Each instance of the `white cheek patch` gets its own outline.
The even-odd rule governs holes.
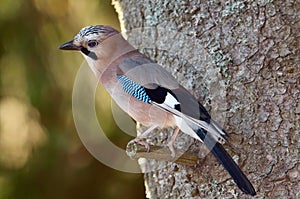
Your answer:
[[[175,105],[180,105],[180,104],[175,97],[168,92],[166,98],[165,96],[165,100],[163,104],[164,104],[172,108],[174,108],[177,106]]]
[[[99,76],[99,72],[95,66],[94,64],[94,60],[90,59],[88,56],[83,53],[82,54],[85,58],[87,62],[89,67],[97,78]]]

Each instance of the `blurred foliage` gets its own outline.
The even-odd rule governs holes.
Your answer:
[[[70,40],[83,26],[97,24],[107,24],[119,29],[117,16],[109,0],[91,0],[87,1],[73,0],[20,0],[16,1],[6,0],[0,0],[0,7],[0,152],[0,199],[15,198],[29,199],[42,198],[73,198],[144,198],[143,180],[141,175],[123,173],[106,167],[92,157],[83,146],[76,132],[72,116],[72,88],[76,72],[84,59],[77,53],[64,52],[57,49],[59,45]],[[122,135],[112,122],[112,117],[110,113],[101,114],[101,107],[106,107],[110,102],[106,94],[102,94],[103,99],[98,111],[101,116],[101,122],[111,129],[109,137],[118,145],[124,147],[130,138]]]

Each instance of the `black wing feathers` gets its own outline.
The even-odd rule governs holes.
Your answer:
[[[145,90],[147,94],[150,98],[153,101],[160,104],[164,103],[165,100],[168,92],[168,89],[163,88],[159,86],[155,89],[151,89],[145,88]]]

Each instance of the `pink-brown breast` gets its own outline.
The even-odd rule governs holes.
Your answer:
[[[150,126],[155,125],[159,126],[160,128],[175,127],[176,125],[174,116],[170,113],[158,108],[151,104],[143,102],[123,91],[122,86],[117,78],[118,68],[118,63],[122,61],[122,59],[120,59],[111,64],[108,68],[107,66],[101,75],[100,73],[98,78],[99,78],[101,83],[109,93],[116,103],[127,113],[135,120],[140,123],[146,126]]]

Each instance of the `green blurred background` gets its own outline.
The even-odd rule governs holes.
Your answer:
[[[72,116],[72,88],[76,73],[83,61],[83,57],[78,53],[63,52],[57,49],[60,44],[70,40],[84,25],[107,24],[119,29],[118,19],[110,0],[90,0],[86,1],[74,0],[0,0],[0,131],[0,199],[70,198],[144,198],[144,189],[142,175],[125,173],[114,170],[103,165],[89,154],[81,143],[75,128]],[[101,114],[101,121],[109,130],[109,138],[117,145],[124,148],[131,138],[126,136],[115,127],[110,112],[101,113],[101,108],[110,107],[110,101],[104,92],[100,97],[101,104],[97,105],[98,114]]]

